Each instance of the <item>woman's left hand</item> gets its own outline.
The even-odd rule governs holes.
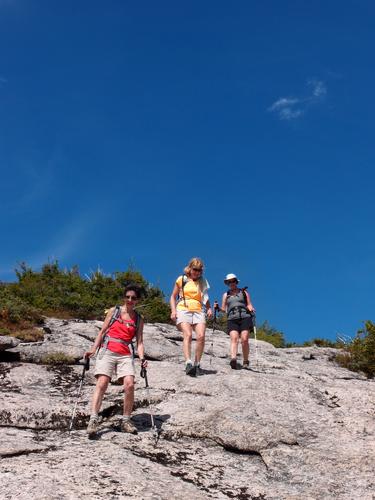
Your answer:
[[[209,308],[207,310],[207,317],[210,318],[212,317],[212,310],[213,309]]]
[[[141,368],[147,368],[148,364],[147,360],[145,359],[141,359]]]
[[[250,313],[255,313],[255,309],[252,305],[248,305],[247,308]]]

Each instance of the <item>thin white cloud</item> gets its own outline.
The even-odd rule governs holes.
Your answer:
[[[285,107],[281,109],[280,108],[279,114],[280,118],[284,120],[289,120],[294,119],[299,117],[303,115],[303,110],[301,109],[293,109],[289,107]]]
[[[295,98],[281,98],[275,102],[269,109],[272,111],[276,110],[283,109],[286,107],[290,107],[299,102],[299,99]]]
[[[309,89],[309,95],[298,97],[294,96],[290,97],[282,97],[277,100],[269,107],[267,111],[275,113],[279,118],[281,120],[285,120],[289,121],[300,117],[305,114],[307,110],[310,106],[318,103],[327,95],[327,89],[325,84],[323,81],[316,79],[311,79],[307,81],[307,86]]]
[[[91,207],[90,209],[85,208],[82,212],[76,215],[54,234],[46,236],[45,240],[50,241],[47,245],[34,253],[28,255],[22,254],[14,255],[14,262],[7,265],[0,269],[0,281],[14,275],[14,270],[20,262],[24,262],[34,270],[40,269],[45,263],[56,260],[60,262],[66,260],[79,260],[79,256],[82,252],[90,235],[96,230],[97,226],[103,224],[103,214],[98,213],[96,209]]]
[[[1,200],[2,209],[11,212],[13,215],[27,211],[36,203],[44,200],[49,196],[53,187],[56,186],[61,160],[59,153],[56,150],[44,164],[38,161],[38,155],[28,159],[20,159],[8,165],[2,165],[0,169],[4,171],[3,185],[1,190],[8,195]],[[15,195],[11,196],[12,192]]]
[[[326,95],[327,94],[327,90],[325,85],[324,82],[314,79],[312,79],[308,81],[309,88],[310,86],[311,88],[313,97],[320,98]]]

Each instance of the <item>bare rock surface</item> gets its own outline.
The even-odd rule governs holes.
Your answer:
[[[0,351],[2,351],[16,347],[20,342],[20,340],[14,337],[10,336],[6,336],[0,335]]]
[[[93,498],[183,499],[187,496],[196,499],[352,499],[373,500],[375,488],[375,382],[339,367],[331,361],[335,349],[311,347],[307,348],[278,349],[265,342],[251,342],[251,370],[232,370],[228,363],[229,340],[226,333],[208,330],[201,375],[194,378],[185,375],[182,357],[182,336],[172,325],[145,325],[145,340],[150,388],[145,389],[143,380],[137,375],[135,411],[132,419],[139,430],[137,436],[118,432],[116,415],[121,414],[123,395],[121,386],[114,384],[110,386],[103,405],[101,427],[96,440],[87,440],[85,429],[89,414],[89,403],[95,382],[91,369],[87,375],[79,401],[73,430],[69,434],[68,429],[82,371],[82,365],[47,366],[39,363],[45,353],[62,352],[78,360],[91,345],[100,327],[101,322],[84,322],[49,319],[46,323],[47,332],[42,343],[16,346],[11,361],[5,356],[0,364],[1,407],[0,414],[1,499],[68,499]],[[158,433],[151,431],[150,411],[154,415]]]

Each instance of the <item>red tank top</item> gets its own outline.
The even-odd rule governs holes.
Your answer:
[[[110,337],[117,338],[128,342],[132,340],[136,334],[136,324],[135,320],[131,319],[126,321],[125,323],[121,322],[124,320],[116,320],[109,329],[107,333],[109,339],[107,348],[111,351],[123,355],[128,356],[132,354],[131,347],[117,342],[111,342]]]

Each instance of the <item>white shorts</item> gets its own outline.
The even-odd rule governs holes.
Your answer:
[[[94,374],[96,378],[100,375],[106,375],[111,378],[115,372],[115,378],[120,381],[126,376],[135,376],[135,371],[134,360],[132,356],[125,356],[121,354],[113,352],[107,349],[102,357],[98,357],[96,359]],[[100,350],[98,355],[100,356]]]
[[[206,322],[205,314],[201,311],[191,311],[177,310],[177,318],[176,323],[177,325],[181,323],[188,323],[192,325],[199,324],[205,324]]]

